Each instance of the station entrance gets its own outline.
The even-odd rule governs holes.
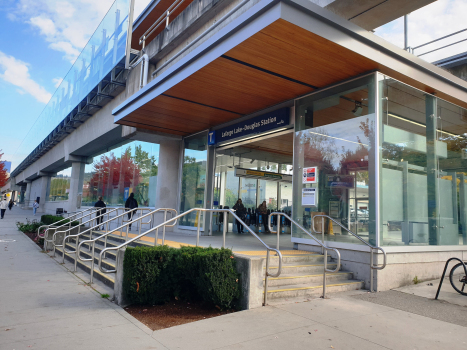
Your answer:
[[[237,145],[226,146],[216,149],[216,161],[213,200],[213,208],[232,208],[240,198],[246,210],[245,221],[254,232],[265,233],[263,218],[257,209],[265,200],[268,212],[282,211],[291,216],[292,210],[293,130],[288,130],[270,135],[260,136]],[[212,222],[212,232],[223,232],[223,215],[214,215]],[[229,214],[227,225],[228,232],[237,232],[237,228],[233,217]],[[283,222],[281,233],[290,233],[290,223]],[[272,222],[273,227],[277,223]]]

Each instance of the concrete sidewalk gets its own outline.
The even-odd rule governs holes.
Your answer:
[[[14,224],[16,220],[25,221],[26,216],[32,219],[32,213],[14,207],[0,223],[0,349],[191,349],[360,349],[467,349],[466,327],[449,321],[448,314],[445,320],[438,320],[412,312],[404,311],[404,296],[415,297],[404,293],[392,296],[401,307],[382,305],[370,300],[361,300],[370,294],[360,291],[352,294],[332,295],[330,300],[314,299],[308,302],[280,305],[239,312],[153,332],[120,308],[83,283],[81,279],[44,253],[28,238],[16,229]],[[444,307],[441,303],[431,304],[427,298],[428,307]],[[377,299],[386,293],[371,294]]]

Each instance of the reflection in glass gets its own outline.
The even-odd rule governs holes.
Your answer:
[[[295,138],[293,215],[294,219],[311,232],[313,223],[316,231],[321,232],[324,228],[325,240],[354,243],[359,243],[358,239],[350,235],[340,227],[320,218],[315,218],[316,215],[328,215],[365,240],[374,243],[375,239],[375,221],[373,216],[375,211],[373,179],[374,175],[374,160],[373,153],[375,138],[374,89],[374,75],[367,77],[306,97],[296,103],[296,133]],[[295,228],[292,233],[294,237],[303,238],[308,236]],[[304,179],[303,175],[307,168],[312,175],[308,174]],[[308,195],[313,188],[314,199]],[[316,171],[312,173],[314,166]]]
[[[203,208],[205,199],[206,172],[207,160],[207,134],[184,139],[184,156],[182,172],[181,193],[180,214],[192,208]],[[193,212],[181,218],[179,224],[182,226],[197,227],[198,223],[198,212]],[[200,226],[203,227],[203,222]]]
[[[103,196],[103,200],[109,206],[123,206],[130,193],[134,193],[140,207],[154,207],[158,168],[157,163],[159,152],[159,145],[150,143],[136,141],[127,144],[95,157],[93,163],[85,166],[85,173],[83,185],[82,206],[92,206],[97,200],[99,196]]]
[[[71,176],[71,167],[59,172],[58,172],[56,176],[52,177],[51,176],[48,193],[45,201],[64,201],[68,200],[70,186]]]

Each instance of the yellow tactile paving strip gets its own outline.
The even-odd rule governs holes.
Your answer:
[[[313,252],[297,250],[280,250],[281,253],[283,257],[286,256],[309,255],[318,254]],[[235,251],[235,253],[252,256],[266,256],[266,250],[261,250],[263,251]],[[270,256],[274,256],[274,252],[270,252]]]
[[[318,253],[306,251],[296,250],[280,250],[283,257],[288,256],[307,255],[318,254]],[[266,250],[256,251],[258,250],[246,251],[238,251],[234,250],[235,253],[244,255],[253,256],[266,256]],[[179,248],[185,246],[193,247],[196,245],[191,244],[178,242],[165,239],[165,244],[170,247]],[[141,237],[140,241],[150,243],[152,246],[154,243],[154,237]],[[119,237],[126,237],[126,232],[115,231],[112,235]],[[137,236],[136,234],[128,233],[129,238],[133,238]],[[158,239],[158,245],[162,244],[162,239]],[[275,255],[272,251],[270,254],[271,257]]]
[[[166,239],[164,243],[168,246],[171,247],[175,248],[179,248],[183,246],[187,246],[191,247],[195,246],[195,245],[184,243],[177,242],[169,240]],[[141,241],[149,243],[152,245],[154,244],[154,238],[152,237],[143,237],[139,239]],[[126,237],[126,231],[121,234],[117,231],[116,233],[112,233],[112,235],[114,235],[118,237]],[[127,237],[132,238],[137,237],[137,235],[135,234],[129,233]],[[158,239],[158,245],[162,245],[162,239]]]

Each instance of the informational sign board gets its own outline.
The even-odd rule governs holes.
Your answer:
[[[326,187],[335,188],[346,188],[350,189],[355,187],[355,179],[353,175],[347,175],[331,174],[327,174],[326,177]]]
[[[254,170],[241,168],[235,168],[234,172],[235,176],[240,177],[261,178],[263,178],[273,180],[292,182],[292,175],[282,174],[270,172]]]
[[[306,167],[308,168],[303,168],[303,184],[312,183],[317,183],[318,173],[318,167]]]
[[[330,202],[329,200],[329,216],[333,218],[337,218],[339,217],[340,207],[340,202],[331,200]]]
[[[305,206],[316,206],[317,200],[317,188],[303,188],[302,191],[302,205]]]

